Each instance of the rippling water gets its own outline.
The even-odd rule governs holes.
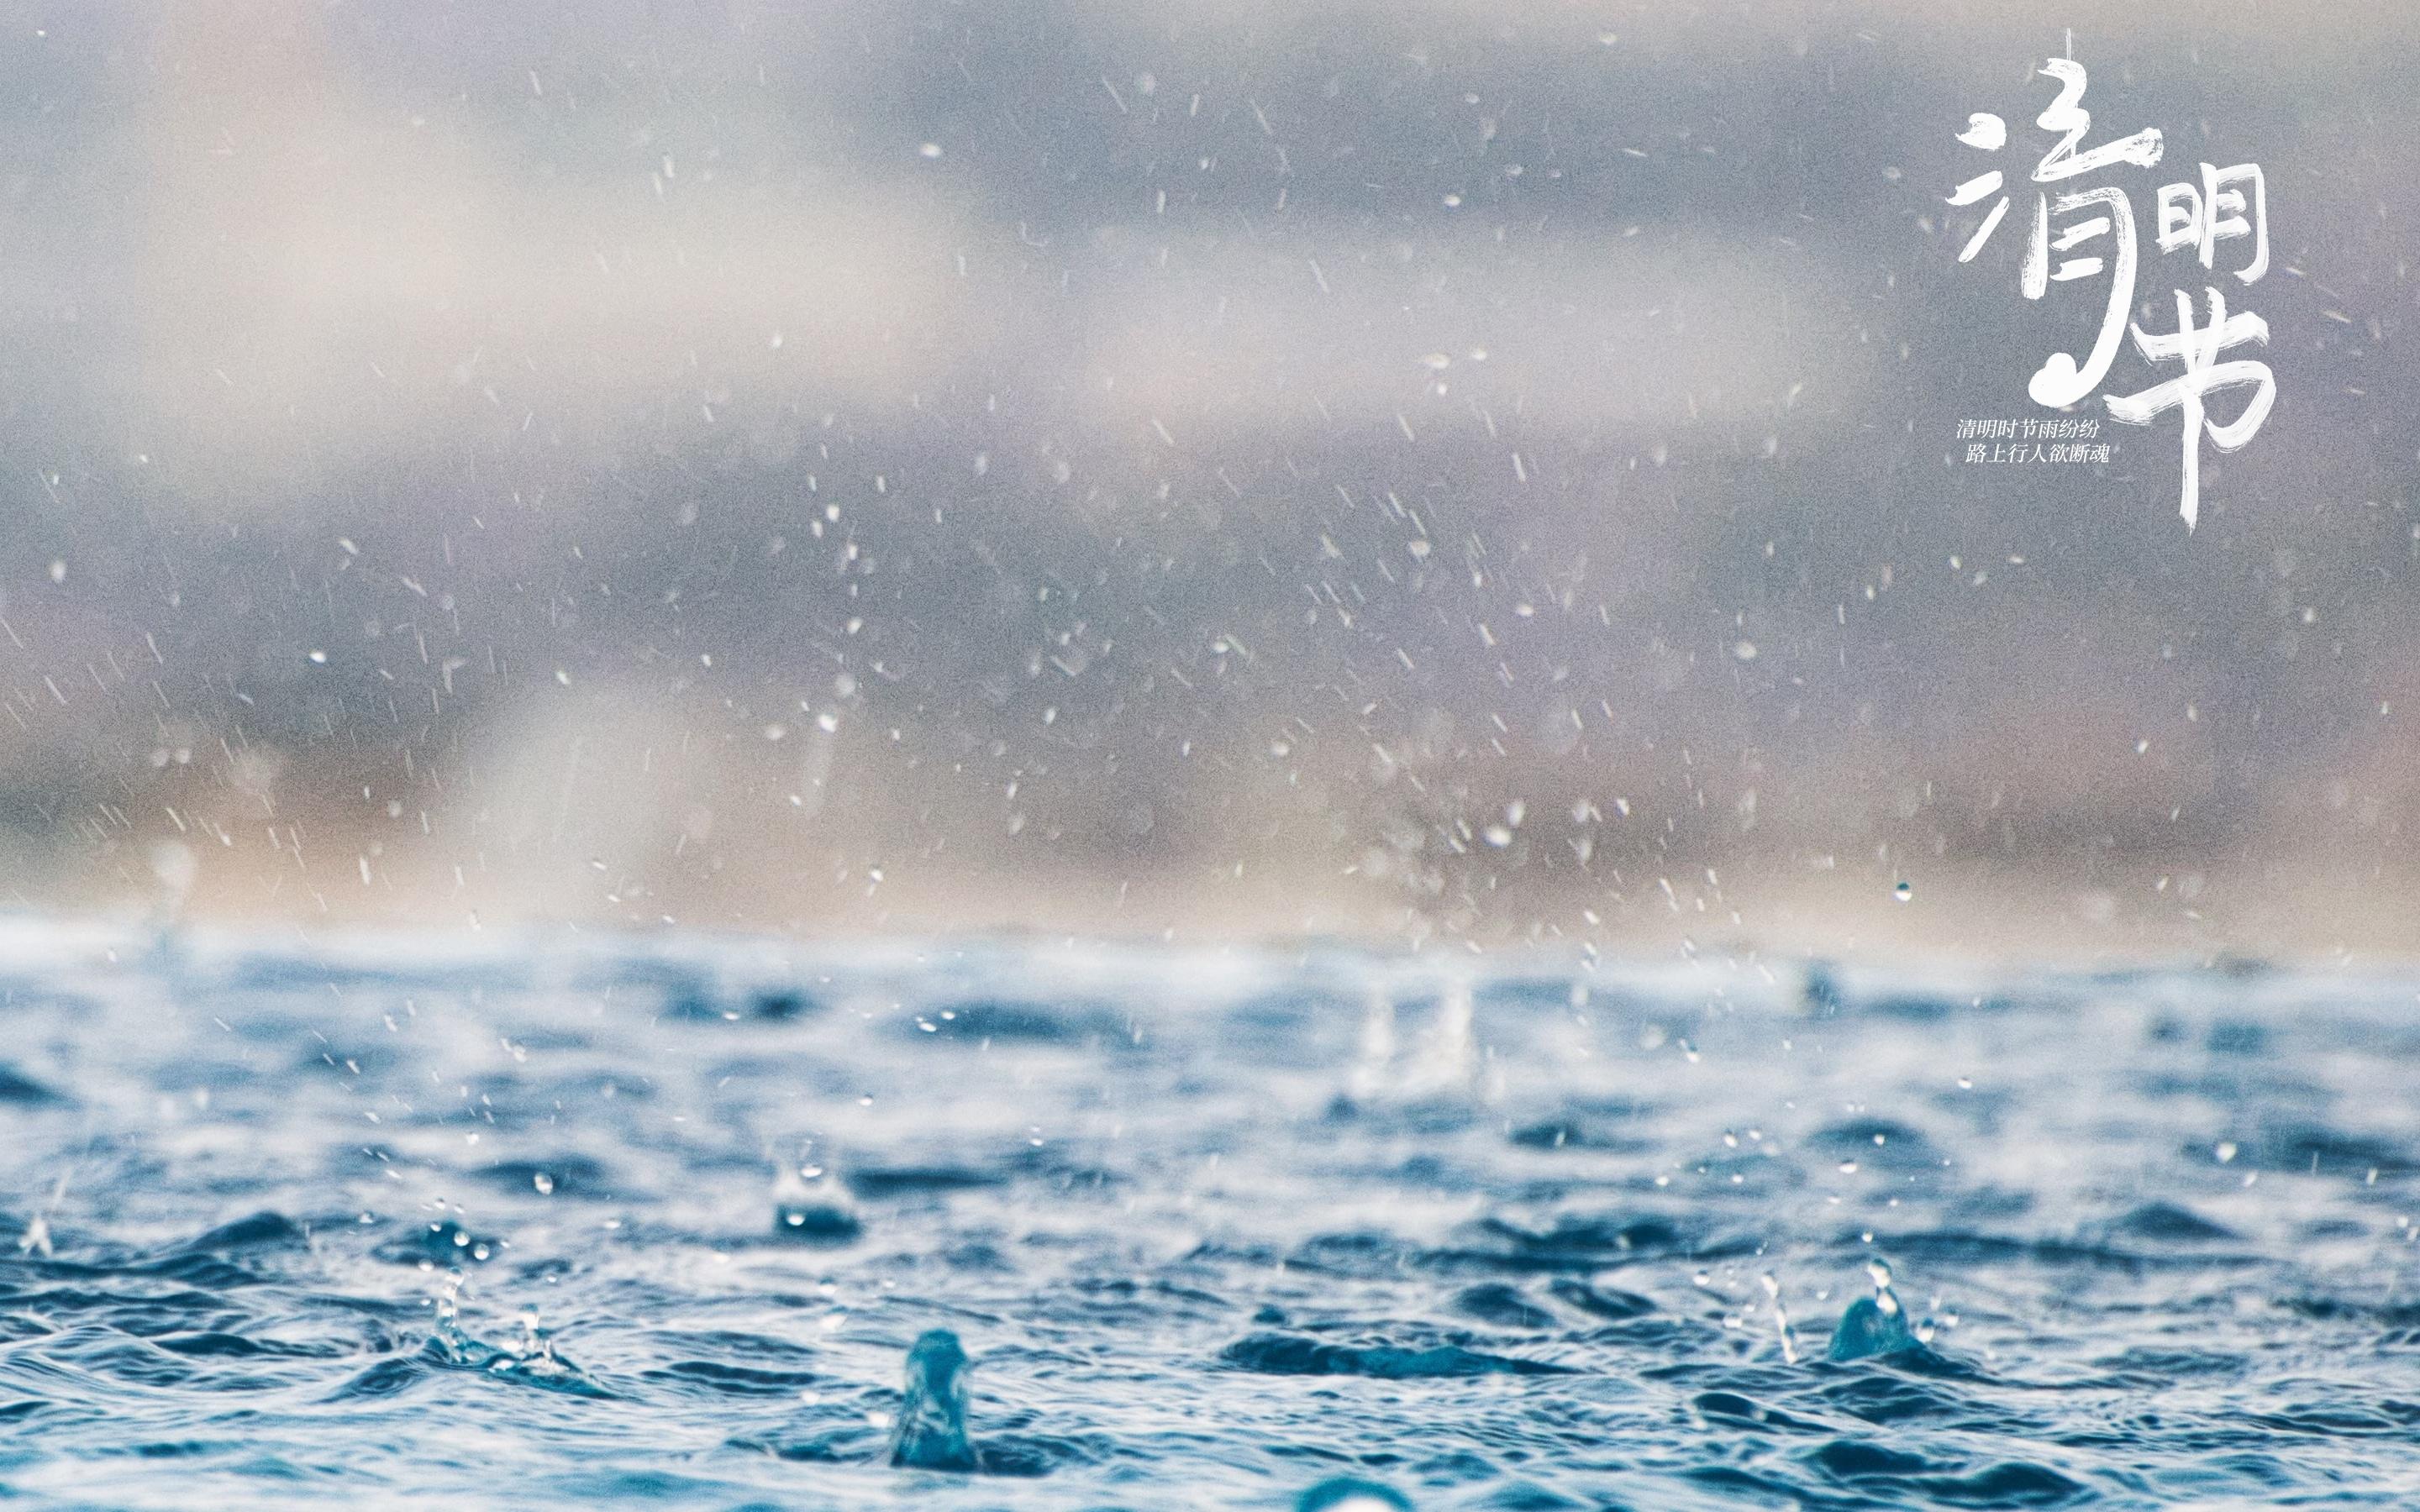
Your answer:
[[[1002,943],[813,949],[698,937],[487,948],[399,939],[341,947],[109,939],[21,920],[0,931],[0,1486],[35,1504],[146,1507],[296,1504],[878,1507],[1281,1507],[1324,1476],[1363,1474],[1434,1508],[2420,1504],[2420,1294],[2411,1287],[2420,1174],[2420,1026],[2412,980],[2253,970],[1922,977],[1725,957],[1634,966],[1311,950],[1165,951]],[[965,1340],[983,1476],[890,1470],[883,1460],[906,1345],[935,1326]],[[1824,1363],[1827,1333],[1885,1261],[1931,1349],[1848,1365]]]

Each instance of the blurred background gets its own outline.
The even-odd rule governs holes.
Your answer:
[[[0,8],[0,904],[300,928],[561,924],[854,933],[1018,928],[1189,939],[1325,933],[1446,945],[2098,955],[2411,953],[2420,792],[2413,237],[2420,145],[2420,11],[2405,4],[2081,3],[1107,0],[81,4]],[[2266,318],[2279,402],[2247,450],[2205,449],[2199,529],[2177,518],[2181,424],[2104,428],[2105,464],[1969,465],[1959,421],[2033,416],[2024,381],[2051,348],[2087,344],[2104,285],[2018,297],[2022,212],[1962,267],[1978,214],[1943,197],[1986,165],[2024,185],[2052,91],[2033,69],[2071,46],[2091,72],[2092,143],[2157,126],[2167,160],[2123,175],[2147,244],[2138,308],[2160,330],[2201,270],[2149,248],[2156,185],[2247,160],[2267,171],[2272,271],[2229,301]],[[2010,123],[1997,161],[1953,139],[1982,110]],[[2133,393],[2159,377],[2127,350],[2102,392]]]

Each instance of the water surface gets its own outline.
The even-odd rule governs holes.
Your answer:
[[[719,938],[163,942],[18,920],[0,928],[0,1486],[34,1506],[657,1504],[711,1507],[1280,1507],[1326,1475],[1368,1475],[1432,1508],[2402,1505],[2420,1501],[2420,1294],[2411,1285],[2420,1176],[2415,980],[2238,968],[2092,975],[1836,970],[1740,955],[1642,964],[1314,949],[1159,950],[1033,942],[812,947]],[[882,1462],[906,1345],[941,1326],[971,1353],[978,1477],[892,1471]],[[1832,1365],[1825,1337],[1885,1263],[1931,1351]]]

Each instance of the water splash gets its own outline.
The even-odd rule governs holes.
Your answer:
[[[1923,1348],[1911,1327],[1906,1312],[1894,1288],[1892,1273],[1886,1261],[1875,1257],[1866,1266],[1876,1293],[1872,1297],[1857,1299],[1845,1312],[1832,1337],[1827,1356],[1834,1363],[1845,1363]]]
[[[1779,1344],[1786,1364],[1797,1365],[1801,1357],[1794,1331],[1786,1306],[1781,1300],[1779,1280],[1772,1272],[1765,1272],[1759,1280],[1768,1299]]]
[[[805,1243],[841,1245],[859,1240],[864,1226],[855,1208],[828,1167],[811,1161],[784,1162],[778,1166],[773,1189],[774,1230],[778,1238]]]
[[[604,1398],[613,1395],[581,1368],[556,1353],[551,1335],[540,1326],[539,1316],[534,1309],[522,1313],[518,1320],[522,1335],[514,1347],[499,1347],[470,1335],[460,1324],[459,1292],[464,1278],[458,1273],[448,1276],[434,1303],[436,1325],[424,1354],[432,1363],[450,1369],[474,1371],[493,1379],[571,1396]]]
[[[1359,1103],[1372,1103],[1389,1091],[1394,1062],[1398,1052],[1395,1008],[1391,995],[1383,984],[1372,986],[1358,1035],[1357,1058],[1347,1084],[1350,1095]]]
[[[1404,1078],[1404,1091],[1412,1098],[1451,1097],[1469,1094],[1478,1081],[1478,1057],[1474,1035],[1475,1003],[1470,982],[1458,978],[1448,982],[1443,989],[1435,1018],[1422,1036]]]
[[[955,1334],[946,1330],[931,1330],[917,1337],[907,1356],[902,1394],[890,1449],[890,1463],[898,1467],[964,1473],[978,1472],[980,1464],[967,1428],[969,1360]]]

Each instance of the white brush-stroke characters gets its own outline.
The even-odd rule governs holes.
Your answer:
[[[2136,231],[2131,203],[2123,189],[2104,187],[2060,193],[2055,201],[2047,191],[2038,193],[2020,279],[2020,290],[2028,301],[2043,299],[2050,285],[2108,274],[2110,285],[2099,331],[2084,363],[2064,351],[2053,353],[2028,383],[2029,395],[2047,408],[2063,408],[2086,397],[2100,384],[2118,354],[2133,296],[2138,258]],[[2040,71],[2059,82],[2059,92],[2035,123],[2059,136],[2030,175],[2035,184],[2056,184],[2119,164],[2154,166],[2164,151],[2162,134],[2152,127],[2093,147],[2078,149],[2092,119],[2081,102],[2088,83],[2085,67],[2070,58],[2047,59]],[[2007,144],[2006,124],[1998,116],[1978,113],[1957,140],[1983,150],[1997,151]],[[1947,199],[1953,207],[1968,206],[2000,191],[2004,177],[1995,169],[1962,183]],[[1959,255],[1968,262],[1979,252],[2009,208],[2004,195]],[[2110,256],[2064,255],[2104,237],[2110,239]]]
[[[2121,186],[2101,185],[2038,193],[2018,277],[2025,299],[2040,301],[2054,285],[2106,276],[2108,288],[2098,331],[2083,360],[2065,350],[2052,352],[2027,381],[2028,397],[2047,409],[2072,408],[2101,388],[2118,354],[2135,296],[2140,249],[2132,201]],[[2275,380],[2266,364],[2246,358],[2219,363],[2218,353],[2245,342],[2267,343],[2266,322],[2249,313],[2227,315],[2223,298],[2211,288],[2210,323],[2195,330],[2188,293],[2179,290],[2180,326],[2175,335],[2155,335],[2133,325],[2133,342],[2147,363],[2181,360],[2185,373],[2130,396],[2104,395],[2113,417],[2138,425],[2171,409],[2182,409],[2186,422],[2181,517],[2190,531],[2198,515],[2199,444],[2203,431],[2223,451],[2237,451],[2256,435],[2277,397]],[[2246,285],[2259,281],[2270,266],[2265,175],[2256,162],[2222,168],[2204,162],[2199,180],[2164,185],[2157,193],[2157,249],[2163,255],[2192,249],[2205,270],[2215,268],[2221,242],[2248,238],[2251,256],[2232,274]],[[2052,58],[2038,70],[2059,85],[2055,99],[2036,118],[2037,126],[2058,136],[2029,176],[2037,185],[2056,185],[2100,171],[2158,165],[2164,151],[2163,134],[2152,127],[2092,147],[2083,147],[2092,117],[2083,105],[2087,70],[2072,58]],[[1988,242],[2010,208],[2004,175],[1995,169],[1966,178],[1947,198],[1958,208],[1998,196],[1958,255],[1960,263],[1972,262]],[[2008,145],[2008,124],[1996,115],[1976,113],[1955,140],[1980,151],[1998,152]],[[2229,424],[2208,420],[2203,401],[2214,390],[2245,386],[2256,389],[2241,415]]]
[[[2266,346],[2270,332],[2264,320],[2249,312],[2230,315],[2218,288],[2207,287],[2210,321],[2196,331],[2190,294],[2176,290],[2179,328],[2174,335],[2151,334],[2136,324],[2132,331],[2134,345],[2148,363],[2181,359],[2185,372],[2133,395],[2105,397],[2112,418],[2132,424],[2146,424],[2170,408],[2183,412],[2182,517],[2189,531],[2195,526],[2198,509],[2200,437],[2206,428],[2210,440],[2223,452],[2237,451],[2256,436],[2274,402],[2277,385],[2267,364],[2249,359],[2218,362],[2219,354],[2245,341]],[[2249,385],[2256,390],[2236,420],[2225,425],[2205,416],[2205,398],[2213,391]]]
[[[2163,254],[2189,246],[2196,249],[2203,269],[2213,268],[2216,242],[2249,236],[2254,239],[2253,256],[2234,276],[2248,285],[2267,272],[2269,257],[2264,173],[2256,162],[2222,169],[2204,162],[2200,187],[2183,181],[2164,186],[2159,193],[2158,245]]]

